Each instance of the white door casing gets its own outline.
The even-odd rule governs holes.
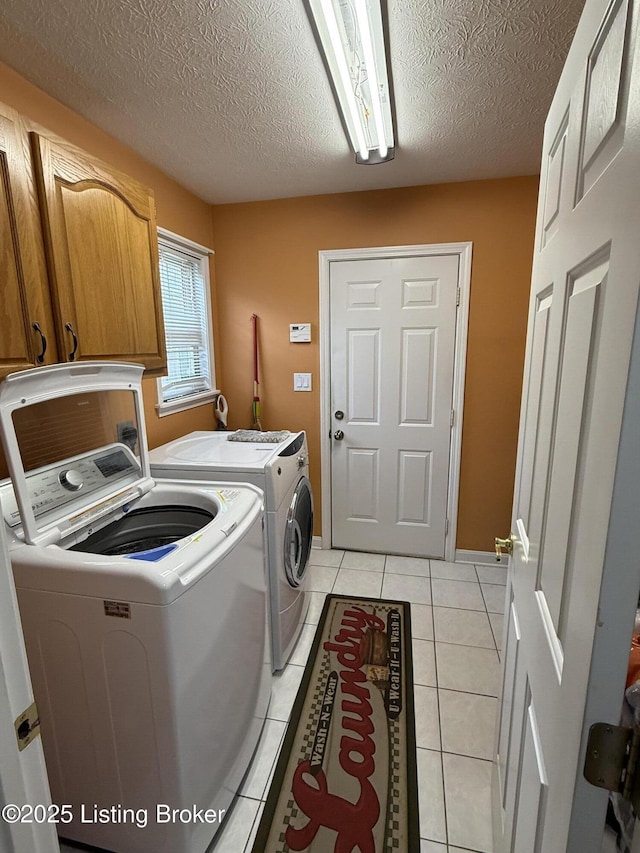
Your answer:
[[[342,547],[454,559],[462,410],[471,253],[471,244],[434,245],[320,252],[320,288],[322,329],[321,376],[323,390],[322,419],[323,544]],[[345,435],[342,441],[329,440],[329,433],[341,428]],[[345,412],[342,421],[335,417],[336,410]],[[456,312],[456,293],[461,304]]]
[[[503,649],[504,673],[497,739],[497,770],[494,788],[494,830],[497,852],[522,853],[599,852],[602,832],[589,835],[576,847],[577,826],[584,818],[585,797],[597,804],[601,829],[607,795],[581,782],[585,730],[583,719],[588,691],[596,691],[607,664],[594,669],[592,655],[607,628],[599,613],[609,526],[613,522],[612,507],[640,278],[640,71],[636,44],[638,4],[632,0],[588,0],[546,122],[545,131],[512,522],[515,549],[511,559]],[[617,673],[626,663],[632,619],[618,644]],[[619,712],[625,677],[608,699],[613,723]],[[634,567],[622,608],[638,594],[638,569]],[[627,541],[638,540],[637,519],[626,525]]]

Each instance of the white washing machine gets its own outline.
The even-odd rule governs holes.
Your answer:
[[[313,499],[308,474],[308,451],[305,432],[291,433],[280,441],[237,441],[243,433],[197,431],[153,450],[149,453],[152,476],[167,478],[234,480],[252,483],[265,491],[272,648],[272,659],[274,671],[284,667],[299,637],[309,604],[307,567],[313,534]]]
[[[262,491],[250,485],[153,481],[149,475],[140,384],[143,369],[137,365],[88,363],[40,368],[11,376],[0,386],[0,417],[3,443],[13,480],[0,482],[0,495],[40,723],[53,802],[67,807],[57,828],[60,836],[121,853],[205,853],[245,774],[262,729],[270,697],[271,667],[267,625],[268,600],[265,563]]]

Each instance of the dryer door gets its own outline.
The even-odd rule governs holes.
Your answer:
[[[293,494],[287,515],[284,546],[284,561],[286,577],[292,587],[299,586],[305,574],[312,542],[313,530],[313,500],[310,481],[306,477],[302,477],[298,482]]]

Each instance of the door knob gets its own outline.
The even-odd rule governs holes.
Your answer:
[[[341,430],[336,430],[334,433],[334,439],[338,441],[341,441],[344,437],[344,432]]]
[[[514,535],[510,533],[510,537],[505,539],[495,537],[496,562],[501,562],[501,557],[503,552],[510,555],[513,551],[513,543],[515,539]]]

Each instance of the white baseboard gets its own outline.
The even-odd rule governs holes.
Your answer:
[[[466,563],[470,563],[484,565],[495,565],[496,561],[496,557],[495,552],[474,551],[470,550],[458,549],[455,553],[455,562]]]
[[[469,563],[483,565],[495,565],[496,561],[495,552],[474,551],[470,550],[459,549],[455,551],[455,562],[464,563]],[[312,548],[323,549],[322,536],[313,536],[312,541]]]

